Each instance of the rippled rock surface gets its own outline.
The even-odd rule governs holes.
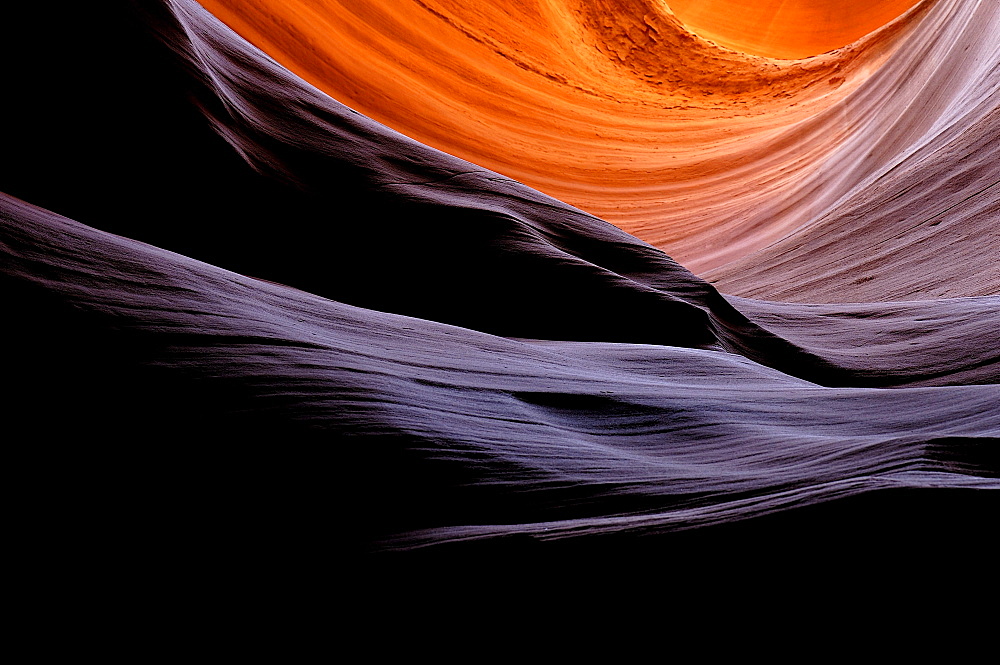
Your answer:
[[[556,17],[588,28],[592,60],[536,63],[526,35],[522,61],[497,53],[523,80],[483,62],[483,76],[531,88],[508,136],[476,115],[490,109],[485,92],[474,114],[422,93],[439,115],[417,109],[366,74],[343,72],[342,85],[381,94],[422,123],[461,122],[465,133],[441,132],[492,159],[467,162],[377,123],[308,84],[190,0],[152,6],[86,8],[50,21],[50,48],[65,56],[59,73],[33,68],[30,48],[9,86],[23,103],[11,109],[0,201],[0,240],[11,430],[26,453],[23,475],[57,534],[89,533],[100,542],[119,543],[125,525],[228,551],[275,539],[306,549],[389,553],[646,552],[724,556],[736,544],[835,541],[907,549],[930,538],[974,555],[995,516],[1000,428],[1000,296],[996,295],[998,63],[996,4],[945,0],[916,7],[900,20],[829,55],[779,63],[725,49],[692,34],[665,8],[646,17],[645,39],[602,2],[574,4]],[[579,134],[606,105],[609,131],[654,159],[680,162],[660,194],[589,152],[597,143]],[[245,17],[276,38],[322,26],[313,19],[267,24],[298,4],[244,3]],[[591,214],[616,197],[635,210],[663,208],[644,225],[614,216],[617,227]],[[433,73],[406,86],[471,84],[457,53],[452,80]],[[576,208],[511,178],[535,172],[548,193],[580,192]],[[545,97],[590,100],[577,118],[561,106],[544,120]],[[437,30],[457,28],[427,5],[400,3]],[[708,64],[732,68],[731,77],[667,78]],[[719,289],[663,253],[673,242]],[[665,115],[643,115],[666,96],[689,97]],[[293,55],[326,52],[305,31]],[[495,52],[505,33],[466,37]],[[280,61],[287,42],[264,43]],[[382,53],[385,62],[406,63],[399,52]],[[492,8],[474,26],[493,27]]]

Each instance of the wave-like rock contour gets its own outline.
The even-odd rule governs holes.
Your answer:
[[[591,215],[481,166],[435,150],[367,118],[301,80],[190,0],[171,0],[156,8],[103,15],[84,36],[64,35],[68,66],[92,73],[79,87],[44,83],[18,89],[27,106],[7,144],[16,167],[3,170],[0,235],[6,314],[4,348],[12,350],[10,426],[49,440],[93,442],[35,458],[25,468],[72,530],[83,515],[102,514],[109,532],[141,515],[168,529],[182,516],[200,533],[213,533],[214,524],[262,524],[299,540],[318,527],[365,549],[439,548],[451,543],[591,542],[609,534],[669,534],[791,514],[770,533],[811,524],[821,532],[877,515],[974,541],[996,504],[1000,423],[1000,296],[885,303],[807,305],[727,297],[654,247]],[[993,140],[978,121],[996,117],[990,84],[972,77],[954,81],[931,118],[904,116],[893,126],[979,156],[949,190],[982,186]],[[973,45],[982,25],[961,18],[996,19],[989,3],[941,1],[921,21],[941,20],[938,7],[955,5],[954,39],[968,39],[970,68],[993,73]],[[890,193],[876,183],[846,200],[836,219],[869,222],[864,205]],[[890,196],[898,208],[924,210],[922,189]],[[951,153],[927,143],[922,169]],[[987,194],[951,212],[974,219]],[[801,62],[774,76],[812,77]],[[821,504],[844,507],[840,513],[801,512]],[[129,76],[105,66],[108,48]],[[869,81],[889,73],[901,46]],[[886,527],[878,520],[863,533],[877,539]],[[967,267],[956,258],[941,269],[959,273]],[[108,33],[131,35],[123,43],[98,39]],[[867,81],[842,99],[862,99]],[[67,97],[81,106],[66,115]]]
[[[658,247],[731,294],[787,300],[834,302],[984,295],[1000,290],[1000,271],[988,255],[976,249],[996,238],[997,178],[988,158],[997,129],[997,43],[988,36],[1000,28],[997,4],[952,0],[878,3],[756,2],[665,3],[658,0],[574,0],[481,4],[449,0],[375,2],[207,1],[205,6],[290,69],[348,105],[420,141],[509,176],[599,216]],[[935,255],[962,253],[973,263],[959,276]],[[909,205],[897,196],[916,187],[925,199]],[[706,39],[723,33],[736,51]],[[850,228],[861,207],[866,232]]]

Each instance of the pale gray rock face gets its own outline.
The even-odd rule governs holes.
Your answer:
[[[74,475],[72,465],[128,500],[189,516],[272,502],[363,550],[426,550],[470,543],[542,542],[607,543],[608,534],[640,534],[663,539],[691,529],[714,529],[810,506],[845,506],[843,519],[820,514],[820,531],[895,501],[940,507],[937,528],[952,504],[989,515],[1000,487],[1000,296],[908,300],[921,267],[889,269],[870,281],[888,303],[799,305],[725,296],[657,250],[605,222],[484,169],[420,145],[346,108],[294,77],[188,0],[176,0],[140,17],[157,37],[129,54],[145,72],[167,73],[155,94],[177,95],[177,109],[146,108],[149,123],[172,138],[179,151],[136,152],[137,163],[95,163],[73,188],[47,194],[50,210],[20,199],[33,191],[22,181],[0,199],[0,265],[7,310],[3,341],[10,355],[11,420],[34,431],[14,438],[101,442],[85,456],[78,445],[36,478],[43,487],[97,500]],[[912,212],[984,233],[983,254],[996,249],[990,220],[995,220],[996,122],[998,50],[986,48],[975,65],[984,77],[948,87],[946,107],[893,172],[864,178],[815,223],[816,239],[851,225],[843,250],[892,267],[902,254],[897,246],[861,243],[867,228]],[[801,240],[801,260],[789,275],[796,300],[820,293],[831,257]],[[962,283],[982,258],[921,255],[930,284]],[[133,182],[145,168],[152,175],[142,198],[87,198],[101,182]],[[157,502],[177,484],[193,487],[200,506]],[[772,274],[760,259],[744,278],[763,285]],[[939,212],[937,185],[962,200]],[[210,187],[183,178],[186,169],[216,178]],[[130,136],[102,136],[112,155]],[[928,187],[902,188],[903,173]],[[957,38],[982,39],[974,24]],[[744,279],[732,270],[720,283]]]

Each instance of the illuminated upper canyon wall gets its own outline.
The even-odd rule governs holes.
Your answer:
[[[206,0],[201,4],[285,66],[345,104],[417,140],[516,179],[603,218],[661,248],[694,270],[705,270],[738,258],[787,234],[811,204],[808,196],[794,203],[802,174],[837,147],[844,131],[816,128],[813,119],[858,86],[886,54],[901,24],[840,51],[800,61],[773,60],[724,49],[691,33],[657,0],[573,0],[483,3],[449,0]],[[859,29],[855,15],[842,17],[843,29],[823,31],[824,39],[849,38]],[[774,33],[774,40],[787,42],[788,27]]]
[[[789,59],[804,58],[840,48],[880,28],[917,4],[919,0],[743,0],[667,0],[670,9],[688,27],[699,34],[729,48],[766,57]]]

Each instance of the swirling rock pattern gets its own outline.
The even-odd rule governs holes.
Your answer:
[[[461,2],[234,2],[211,0],[206,6],[285,65],[346,104],[418,140],[510,176],[601,217],[656,246],[733,294],[803,301],[892,300],[996,293],[1000,285],[996,263],[972,248],[995,239],[996,179],[982,142],[998,134],[991,113],[997,106],[996,45],[987,35],[998,26],[995,3],[901,1],[881,3],[761,2],[736,10],[731,2],[678,3],[676,16],[665,2],[634,0],[474,4]],[[930,257],[955,251],[957,226],[975,264],[957,278]],[[859,204],[885,213],[865,214],[867,231],[842,242],[847,232],[835,219]],[[913,178],[929,180],[919,188],[937,204],[919,203],[919,216],[892,197],[913,186]],[[979,212],[966,217],[961,201],[977,196]],[[729,35],[722,43],[751,50],[733,51],[701,36]],[[982,138],[967,147],[954,142],[957,136]],[[889,201],[868,201],[878,191]]]
[[[995,220],[997,47],[988,37],[999,16],[995,3],[949,0],[918,6],[882,32],[815,60],[779,63],[722,49],[684,31],[663,5],[644,4],[643,25],[610,21],[602,5],[518,4],[525,16],[568,21],[607,48],[576,41],[593,59],[561,69],[532,60],[539,31],[521,35],[524,56],[509,58],[510,25],[494,21],[500,9],[402,3],[399,16],[352,2],[354,21],[329,31],[362,40],[372,24],[410,44],[394,15],[424,39],[411,48],[412,64],[472,69],[457,53],[427,58],[428,36],[461,26],[502,60],[482,62],[476,112],[410,113],[416,124],[462,119],[467,138],[497,139],[476,117],[490,108],[491,80],[534,87],[512,111],[533,119],[547,99],[560,101],[532,141],[513,129],[498,156],[532,170],[550,159],[552,181],[569,186],[616,171],[604,163],[585,168],[583,132],[596,108],[637,110],[607,115],[609,129],[634,123],[634,144],[656,153],[650,128],[667,116],[679,122],[687,167],[716,164],[669,195],[693,199],[687,211],[651,223],[703,258],[720,284],[740,284],[739,293],[780,289],[788,301],[826,294],[840,302],[801,304],[725,295],[646,241],[505,175],[434,149],[370,119],[298,78],[191,0],[124,11],[86,8],[90,30],[66,19],[64,71],[89,73],[59,86],[30,68],[9,133],[0,200],[0,261],[9,325],[2,330],[10,361],[9,427],[45,440],[78,442],[22,465],[33,493],[49,498],[49,520],[69,534],[96,528],[112,543],[125,525],[148,524],[203,547],[273,538],[314,545],[309,534],[334,532],[338,546],[399,552],[560,542],[614,548],[630,533],[662,555],[691,530],[713,534],[708,551],[728,557],[744,523],[758,538],[851,535],[860,542],[907,547],[932,535],[968,556],[995,518],[1000,430],[1000,296],[929,298],[992,291],[991,222]],[[433,96],[463,76],[405,78],[394,68],[385,77],[420,94],[403,98],[343,71],[344,81],[401,108],[419,98],[447,108],[470,91]],[[728,77],[667,81],[688,57],[726,64]],[[784,216],[756,224],[736,215],[797,190]],[[292,13],[274,34],[309,46],[312,21]],[[244,3],[244,16],[268,26],[294,4]],[[671,95],[684,107],[663,117],[640,112]],[[902,113],[891,90],[910,90],[921,112]],[[370,63],[407,62],[399,49],[381,55],[376,41]],[[622,173],[600,195],[641,188]],[[758,191],[750,178],[783,172],[787,179]],[[547,146],[579,144],[562,162]],[[304,52],[327,68],[322,43]],[[574,119],[568,99],[591,99]],[[723,141],[728,118],[740,137]],[[925,299],[898,302],[917,288]]]

